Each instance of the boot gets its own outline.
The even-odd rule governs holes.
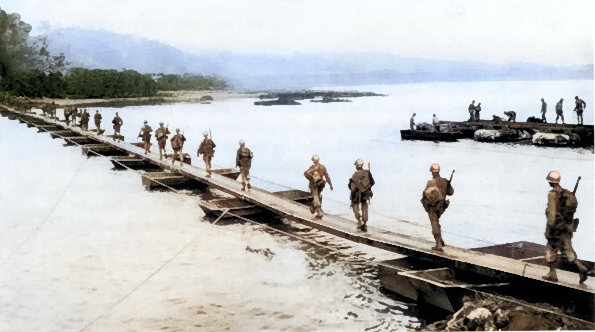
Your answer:
[[[442,248],[444,244],[444,242],[442,239],[440,234],[438,235],[434,235],[436,245],[434,247],[430,248],[435,251],[439,251],[442,252],[443,250]]]
[[[357,230],[358,229],[360,229],[361,231],[363,224],[364,226],[363,220],[362,222],[361,218],[358,218]]]
[[[554,282],[558,282],[556,270],[553,263],[549,263],[550,270],[549,273],[542,277],[542,279]]]
[[[247,188],[250,189],[251,189],[251,186],[249,182],[247,184]]]
[[[577,259],[576,258],[573,262],[579,269],[579,276],[580,276],[579,280],[579,284],[583,284],[586,279],[588,278],[589,270]]]
[[[360,231],[367,232],[367,221],[363,221],[363,224],[360,229],[362,230]]]
[[[323,215],[323,212],[320,206],[317,206],[315,209],[315,210],[317,214],[315,217],[316,220],[322,219]]]

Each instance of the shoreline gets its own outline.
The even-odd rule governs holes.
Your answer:
[[[32,99],[30,100],[35,103],[49,103],[54,102],[60,106],[93,107],[118,107],[161,104],[172,103],[201,103],[206,104],[224,100],[242,98],[257,98],[260,93],[252,92],[245,93],[231,90],[219,90],[187,91],[183,91],[159,91],[155,96],[147,97],[119,98],[97,98],[75,99],[71,98],[59,99],[50,98]],[[200,101],[205,96],[213,97],[213,101]]]

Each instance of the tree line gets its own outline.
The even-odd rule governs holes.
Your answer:
[[[160,91],[226,89],[228,86],[226,82],[215,77],[187,74],[181,76],[172,74],[142,74],[132,70],[111,70],[79,68],[70,68],[63,53],[57,56],[51,55],[48,51],[48,42],[46,36],[29,37],[32,27],[21,20],[20,15],[15,13],[9,14],[0,9],[0,91],[16,96],[35,98],[47,97],[52,98],[107,98],[148,97],[156,95]]]

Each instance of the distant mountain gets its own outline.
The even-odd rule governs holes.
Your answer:
[[[577,67],[562,66],[560,67],[520,63],[506,65],[497,65],[474,62],[446,61],[400,57],[379,54],[295,54],[290,56],[272,55],[251,55],[228,52],[209,52],[197,55],[187,53],[179,49],[160,42],[118,34],[103,30],[92,30],[68,28],[52,30],[48,35],[49,51],[53,54],[64,53],[67,59],[74,66],[96,69],[131,69],[143,73],[183,74],[188,73],[219,76],[239,89],[296,89],[309,88],[313,86],[387,84],[432,81],[534,80],[567,79],[593,79],[593,64]]]

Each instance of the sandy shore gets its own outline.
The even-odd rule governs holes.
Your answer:
[[[169,102],[173,103],[180,102],[194,102],[198,103],[203,96],[210,96],[213,98],[213,102],[230,99],[239,98],[256,98],[260,93],[245,93],[236,91],[224,90],[212,90],[210,91],[161,91],[156,95],[151,97],[129,98],[90,99],[55,99],[45,98],[32,100],[35,102],[54,102],[59,105],[65,106],[72,105],[80,105],[95,104],[119,102],[125,104],[133,105],[138,102],[140,104],[146,104],[152,101],[159,102]]]

